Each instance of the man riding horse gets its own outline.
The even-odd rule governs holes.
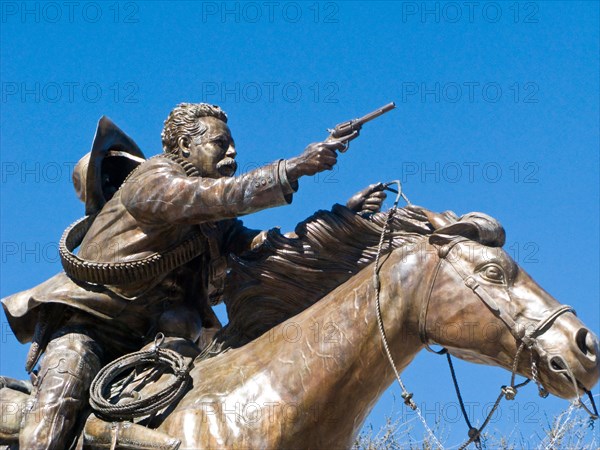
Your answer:
[[[68,448],[81,422],[78,412],[87,404],[89,387],[95,375],[104,364],[151,341],[158,332],[205,344],[221,326],[210,305],[220,302],[228,254],[241,252],[259,245],[265,234],[244,227],[237,217],[275,206],[289,204],[298,187],[298,180],[332,168],[337,162],[336,150],[343,150],[347,142],[359,133],[311,144],[299,156],[275,162],[236,177],[236,151],[225,113],[216,105],[183,103],[177,106],[166,119],[162,136],[164,153],[148,160],[140,159],[141,152],[129,152],[132,171],[126,170],[118,182],[103,178],[102,195],[90,199],[89,178],[95,176],[93,154],[80,163],[75,177],[86,205],[87,219],[65,233],[61,254],[64,271],[34,289],[5,298],[3,304],[11,327],[20,342],[33,342],[26,368],[32,370],[40,355],[44,353],[34,383],[34,401],[24,416],[19,443],[21,450]],[[352,198],[347,205],[354,211],[378,211],[385,196],[380,184],[370,186]],[[106,133],[112,122],[102,118],[96,139],[103,136],[109,147],[112,140],[135,146],[127,137]],[[79,253],[71,252],[78,244]]]

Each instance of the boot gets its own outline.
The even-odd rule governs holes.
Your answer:
[[[24,415],[19,441],[19,450],[65,450],[69,447],[80,424],[81,411],[88,405],[88,391],[94,377],[101,368],[101,351],[99,346],[90,336],[64,328],[61,332],[55,334],[47,346],[46,351],[41,363],[32,403]]]
[[[143,426],[129,422],[109,423],[91,415],[86,422],[83,434],[86,449],[95,450],[179,450],[181,441],[157,430],[149,429]]]

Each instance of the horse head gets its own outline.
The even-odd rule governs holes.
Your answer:
[[[504,229],[495,219],[480,213],[469,214],[457,221],[450,216],[428,213],[429,218],[436,230],[427,239],[435,256],[419,314],[419,334],[424,344],[435,343],[445,347],[449,353],[467,361],[500,366],[534,380],[547,391],[562,398],[573,398],[591,390],[600,377],[599,340],[580,320],[570,306],[562,305],[543,289],[502,249],[505,239]]]

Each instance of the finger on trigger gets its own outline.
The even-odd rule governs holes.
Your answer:
[[[323,145],[328,149],[333,149],[342,150],[346,148],[346,144],[341,140],[331,140],[333,141],[329,141],[323,142]]]
[[[346,136],[345,135],[345,140],[348,141],[350,141],[354,139],[359,136],[359,132],[357,129],[350,134]]]

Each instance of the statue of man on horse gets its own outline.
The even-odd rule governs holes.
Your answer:
[[[236,148],[223,110],[213,105],[183,103],[169,114],[162,135],[164,153],[148,160],[130,138],[105,117],[100,120],[91,152],[78,163],[74,175],[75,189],[85,205],[86,216],[66,229],[58,245],[64,271],[38,286],[1,300],[12,328],[21,343],[32,342],[26,364],[34,385],[0,377],[2,416],[0,448],[40,449],[91,448],[149,449],[244,448],[350,448],[357,431],[380,395],[397,378],[407,405],[412,399],[398,375],[422,349],[438,343],[446,353],[470,361],[505,367],[511,374],[511,384],[503,387],[497,401],[514,399],[523,384],[515,382],[517,373],[535,382],[541,394],[575,399],[595,419],[598,415],[591,391],[600,377],[600,342],[567,305],[562,305],[543,289],[503,250],[505,231],[497,220],[482,213],[435,213],[419,206],[396,207],[403,194],[399,182],[396,201],[388,212],[379,212],[389,184],[374,183],[330,211],[318,211],[288,234],[247,229],[238,218],[260,210],[290,203],[301,178],[332,168],[364,123],[394,108],[392,103],[366,116],[337,125],[325,141],[311,144],[298,156],[274,162],[236,177]],[[229,323],[223,328],[211,308],[222,300],[227,306]],[[470,437],[463,447],[477,441],[487,422],[475,429],[466,418]],[[89,397],[96,414],[82,414]],[[443,331],[462,329],[469,323],[468,336]],[[588,408],[581,399],[585,393],[591,400]]]
[[[10,324],[20,342],[33,341],[26,366],[31,373],[43,353],[34,377],[33,403],[24,416],[19,443],[22,450],[67,448],[82,425],[78,414],[87,403],[90,384],[102,366],[120,356],[138,350],[160,333],[204,346],[222,326],[210,306],[220,302],[228,255],[258,246],[265,234],[245,227],[238,217],[264,209],[291,203],[300,178],[331,169],[337,162],[337,151],[344,150],[350,140],[358,136],[358,129],[347,128],[344,135],[309,145],[299,156],[274,162],[236,177],[236,147],[223,110],[213,105],[184,103],[177,106],[166,119],[162,134],[163,154],[147,160],[133,141],[105,117],[101,118],[91,152],[80,161],[74,175],[76,190],[86,205],[86,217],[65,232],[60,248],[64,271],[39,286],[3,299],[3,304]],[[369,187],[352,198],[349,205],[356,211],[377,211],[385,197],[381,184]]]

